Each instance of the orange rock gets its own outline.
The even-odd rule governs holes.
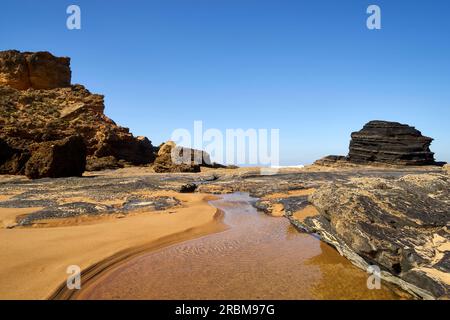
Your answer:
[[[14,50],[0,52],[0,85],[5,85],[20,90],[25,90],[30,88],[37,89],[50,89],[66,87],[70,86],[71,81],[70,58],[63,57],[63,58],[56,57],[48,52],[37,52],[33,53],[27,52],[22,53]]]

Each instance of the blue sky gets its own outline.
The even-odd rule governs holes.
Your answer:
[[[206,128],[280,128],[281,162],[285,165],[308,163],[327,154],[346,154],[351,132],[360,129],[365,122],[375,119],[398,121],[416,126],[423,134],[436,138],[431,147],[439,160],[450,161],[450,2],[446,0],[389,1],[379,0],[310,0],[306,1],[260,0],[182,0],[134,1],[78,0],[14,1],[2,0],[0,7],[0,49],[16,49],[24,51],[48,50],[56,55],[72,57],[73,83],[83,83],[90,91],[106,95],[106,114],[137,135],[147,135],[156,145],[168,139],[175,128],[192,129],[194,120],[202,120]],[[82,29],[69,31],[66,27],[66,7],[71,4],[80,5],[82,12]],[[382,12],[382,29],[374,31],[366,28],[366,9],[371,4],[380,5]]]

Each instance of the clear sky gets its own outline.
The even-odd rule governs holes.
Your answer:
[[[360,129],[364,123],[373,119],[397,121],[414,125],[424,134],[436,138],[431,147],[439,160],[450,161],[450,0],[344,0],[292,0],[149,0],[145,1],[65,0],[28,1],[2,0],[0,6],[0,50],[17,49],[23,51],[47,50],[58,56],[70,56],[72,60],[73,83],[83,83],[90,91],[106,95],[106,114],[121,125],[129,127],[134,134],[148,136],[156,145],[168,139],[175,128],[192,129],[194,120],[202,120],[206,128],[268,128],[280,128],[281,163],[285,165],[308,163],[327,154],[347,154],[350,133]],[[66,29],[66,9],[71,3],[81,6],[82,30]],[[366,9],[371,4],[379,5],[382,13],[382,30],[369,30],[366,26]]]

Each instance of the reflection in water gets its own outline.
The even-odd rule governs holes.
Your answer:
[[[212,204],[225,212],[224,222],[231,227],[226,231],[178,244],[142,255],[123,263],[94,281],[80,292],[79,299],[397,299],[396,295],[384,286],[381,290],[369,291],[366,286],[367,275],[352,265],[331,248],[309,235],[297,232],[286,219],[270,217],[255,210],[249,203],[252,199],[245,194],[226,195],[220,200],[213,201]]]

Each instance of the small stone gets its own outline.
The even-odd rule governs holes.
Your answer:
[[[186,184],[181,186],[180,191],[180,193],[193,193],[197,189],[197,185],[193,183],[189,183],[191,184]]]

